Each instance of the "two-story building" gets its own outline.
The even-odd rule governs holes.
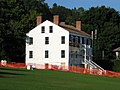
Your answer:
[[[74,66],[86,67],[90,66],[85,63],[87,59],[87,61],[91,61],[92,59],[92,43],[91,36],[87,33],[81,30],[81,21],[76,21],[76,27],[70,25],[66,25],[65,22],[63,22],[59,23],[59,16],[55,15],[53,18],[53,22],[47,20],[43,22],[42,21],[42,17],[40,16],[37,17],[37,26],[31,30],[25,35],[27,36],[26,43],[26,65],[33,65],[34,67],[39,69],[50,68],[50,65],[54,65],[59,67],[59,68],[63,67]]]

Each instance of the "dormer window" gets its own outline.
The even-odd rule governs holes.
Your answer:
[[[49,26],[49,33],[53,33],[53,26]]]
[[[45,33],[45,26],[42,26],[41,29],[41,33]]]

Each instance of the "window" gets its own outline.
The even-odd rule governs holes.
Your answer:
[[[41,29],[41,33],[45,33],[45,26],[42,26]]]
[[[76,35],[75,39],[75,43],[78,43],[78,37]]]
[[[33,51],[29,51],[29,58],[33,58]]]
[[[86,45],[89,45],[89,39],[86,40]]]
[[[78,35],[78,43],[80,43],[80,37]]]
[[[72,42],[72,37],[73,36],[69,35],[69,41]]]
[[[78,56],[78,52],[76,50],[76,59]]]
[[[73,58],[73,54],[71,54],[71,58]]]
[[[91,48],[92,44],[92,40],[90,38],[86,40],[86,45],[90,45]]]
[[[84,37],[82,37],[82,44],[85,44]]]
[[[45,44],[49,44],[49,37],[45,37]]]
[[[75,43],[75,36],[73,36],[73,43]]]
[[[49,51],[47,50],[45,50],[45,58],[49,58]]]
[[[76,59],[78,57],[77,53],[76,55]]]
[[[53,33],[53,26],[49,26],[49,33]]]
[[[61,36],[61,44],[65,44],[65,36]]]
[[[29,45],[33,44],[33,38],[31,37],[29,37]]]
[[[92,47],[92,39],[90,39],[90,47]]]
[[[69,36],[69,40],[72,44],[73,42],[74,36],[72,35]]]
[[[65,58],[65,50],[61,50],[61,58]]]

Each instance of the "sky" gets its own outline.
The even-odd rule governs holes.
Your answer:
[[[50,6],[51,8],[54,3],[58,3],[56,4],[59,5],[63,6],[67,8],[71,8],[70,9],[77,7],[76,8],[82,7],[87,10],[92,7],[96,7],[99,6],[99,7],[103,5],[107,7],[114,8],[115,10],[120,12],[120,0],[45,0],[45,2],[48,3],[49,8]]]

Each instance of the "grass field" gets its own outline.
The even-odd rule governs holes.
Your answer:
[[[74,73],[68,72],[55,71],[39,70],[32,70],[18,69],[0,68],[0,90],[120,90],[120,78],[113,78],[100,76],[86,75]]]

